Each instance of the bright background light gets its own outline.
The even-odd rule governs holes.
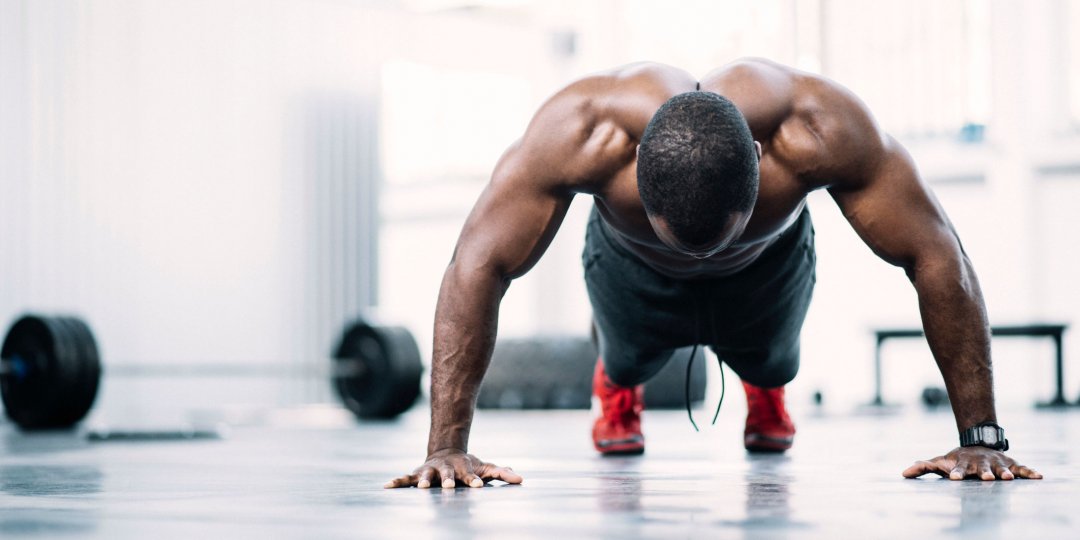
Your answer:
[[[685,1],[209,0],[184,2],[121,0],[102,2],[0,0],[0,320],[27,310],[78,312],[92,321],[111,364],[285,366],[305,381],[249,398],[282,405],[330,399],[324,384],[313,376],[345,320],[362,315],[409,326],[429,357],[436,291],[462,223],[502,151],[517,138],[542,100],[576,77],[633,61],[662,61],[700,75],[742,56],[762,56],[835,78],[864,98],[884,126],[907,145],[959,231],[980,275],[994,324],[1080,320],[1080,221],[1075,217],[1080,192],[1080,6],[1067,0],[870,2],[858,0]],[[818,233],[819,281],[804,335],[802,371],[790,389],[797,403],[820,389],[839,407],[866,402],[871,394],[872,327],[919,325],[915,295],[902,272],[880,261],[857,239],[826,193],[814,193],[810,202]],[[579,261],[590,200],[579,196],[547,255],[531,273],[513,284],[500,314],[502,335],[584,334],[590,317]],[[999,397],[1006,406],[1024,406],[1052,392],[1048,343],[995,341]],[[895,401],[912,402],[922,387],[940,380],[924,345],[898,342],[886,351],[886,387]],[[1068,398],[1080,392],[1077,331],[1070,332],[1066,347]]]

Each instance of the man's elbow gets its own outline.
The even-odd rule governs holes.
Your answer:
[[[967,255],[957,247],[953,249],[942,249],[921,255],[913,260],[911,265],[905,268],[908,275],[917,288],[928,288],[938,290],[947,290],[962,291],[967,294],[979,294],[979,286],[973,266]]]
[[[512,277],[501,265],[489,258],[473,256],[455,256],[448,265],[444,277],[444,286],[460,287],[466,289],[482,286],[498,285],[503,290],[508,287]]]

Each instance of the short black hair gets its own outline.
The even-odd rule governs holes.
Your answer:
[[[648,123],[640,142],[637,167],[638,187],[646,212],[663,218],[675,238],[690,246],[701,246],[713,240],[721,233],[732,212],[749,212],[757,199],[759,176],[758,157],[753,138],[745,118],[731,101],[713,92],[694,91],[676,95],[663,104]]]

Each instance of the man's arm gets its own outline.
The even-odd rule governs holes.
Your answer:
[[[878,162],[859,184],[845,183],[831,187],[830,192],[858,234],[881,259],[904,269],[917,292],[924,329],[932,352],[943,375],[953,408],[958,429],[964,429],[981,422],[996,421],[990,355],[990,331],[981,291],[972,264],[963,250],[955,231],[929,190],[919,178],[909,157],[895,141],[888,137],[876,153]]]
[[[910,157],[900,144],[879,130],[863,105],[851,96],[839,96],[842,120],[822,122],[825,146],[832,158],[830,193],[858,234],[880,258],[905,270],[917,293],[924,329],[931,350],[944,379],[959,431],[983,422],[996,422],[990,350],[990,329],[978,279],[951,223],[925,183],[921,180]],[[1041,477],[1037,472],[1020,465],[1002,453],[983,447],[958,448],[933,460],[918,462],[903,473],[910,478],[931,472],[957,479],[973,476],[984,480]]]
[[[596,147],[596,126],[587,101],[573,86],[552,98],[536,115],[522,139],[505,152],[486,187],[466,221],[442,282],[436,310],[431,393],[431,421],[426,462],[412,473],[393,480],[385,487],[429,486],[436,480],[444,487],[453,487],[456,481],[478,488],[492,478],[518,484],[523,479],[510,469],[483,462],[468,453],[469,434],[479,387],[490,360],[496,336],[499,304],[511,281],[527,272],[537,262],[553,238],[571,202],[573,194],[600,172],[606,161]]]

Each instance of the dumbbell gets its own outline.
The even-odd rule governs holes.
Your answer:
[[[85,417],[93,405],[100,382],[102,368],[98,348],[88,324],[74,317],[25,315],[12,325],[0,350],[0,387],[6,414],[24,430],[69,428]],[[419,350],[411,334],[405,328],[372,326],[362,321],[356,321],[347,326],[336,348],[330,373],[332,385],[347,408],[361,419],[386,419],[395,417],[409,408],[419,396],[422,367]]]

